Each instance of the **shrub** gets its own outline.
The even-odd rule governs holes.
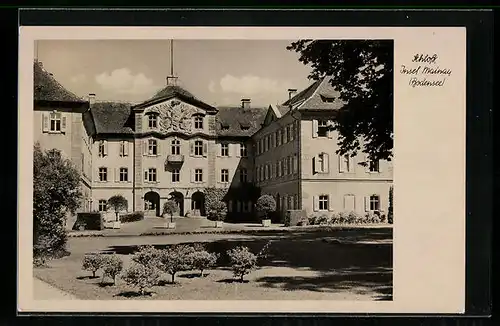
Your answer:
[[[340,224],[340,215],[343,213],[339,213],[335,212],[336,213],[333,213],[330,219],[330,222],[333,224]]]
[[[103,280],[105,276],[109,277],[113,280],[113,284],[117,283],[116,282],[116,276],[122,271],[123,267],[123,262],[121,258],[115,254],[111,254],[113,255],[106,255],[102,257]]]
[[[132,212],[134,213],[125,214],[121,216],[120,217],[120,221],[123,223],[128,223],[133,222],[140,221],[144,219],[144,212]]]
[[[34,244],[33,249],[34,266],[44,266],[46,263],[46,261],[54,256],[53,249],[58,247],[53,243],[58,240],[48,235],[41,235]]]
[[[276,202],[274,198],[270,195],[263,195],[258,198],[256,205],[256,209],[258,212],[263,214],[265,218],[267,218],[269,213],[270,213],[276,210]]]
[[[104,226],[103,223],[104,223],[103,218],[101,213],[97,212],[87,212],[83,213],[78,213],[77,215],[77,219],[72,229],[74,230],[78,230],[82,229],[87,230],[102,230]]]
[[[219,257],[219,255],[215,253],[210,253],[202,248],[203,249],[196,248],[195,249],[191,254],[190,261],[192,265],[193,268],[200,271],[200,276],[203,277],[203,273],[206,269],[215,265]]]
[[[308,224],[311,225],[317,225],[317,221],[318,217],[316,214],[313,214],[308,217]]]
[[[192,254],[194,250],[193,246],[183,245],[175,245],[175,246],[162,250],[159,258],[160,262],[160,268],[165,272],[171,275],[171,283],[175,283],[175,276],[177,272],[189,270],[193,269],[192,262]]]
[[[224,221],[227,216],[227,205],[224,201],[224,198],[227,192],[226,189],[220,188],[210,187],[205,189],[205,201],[207,218],[211,220],[220,221]]]
[[[116,221],[118,221],[118,215],[120,211],[127,210],[128,206],[128,203],[125,197],[121,195],[115,195],[109,198],[107,203],[109,207],[113,209],[116,215]]]
[[[46,151],[41,150],[39,143],[34,145],[33,168],[33,252],[34,258],[38,259],[41,254],[50,253],[51,256],[55,256],[66,251],[67,233],[65,228],[66,220],[66,213],[74,214],[79,206],[82,195],[80,188],[80,177],[79,173],[70,160],[63,157],[60,151],[54,149]]]
[[[389,199],[388,214],[387,218],[389,224],[393,224],[393,186],[391,186],[389,190]]]
[[[160,263],[161,251],[157,249],[150,245],[140,246],[138,251],[134,253],[132,257],[132,261],[138,264],[151,268],[158,268]]]
[[[125,271],[121,278],[129,285],[139,288],[140,294],[145,296],[145,289],[150,288],[158,283],[159,279],[161,275],[159,270],[155,268],[151,268],[142,264],[134,263]]]
[[[288,210],[283,221],[285,226],[295,226],[299,224],[303,219],[307,220],[307,215],[305,211],[303,210]]]
[[[84,256],[82,263],[82,269],[88,271],[92,272],[94,278],[96,277],[96,273],[102,266],[103,258],[101,254],[88,254]]]
[[[326,214],[322,214],[315,220],[316,224],[321,225],[326,225],[330,224],[330,219],[328,215]]]
[[[256,268],[257,256],[251,252],[250,252],[248,247],[240,246],[233,249],[227,251],[228,256],[229,256],[234,276],[239,278],[243,283],[244,276],[249,273]]]
[[[177,206],[177,202],[171,198],[164,203],[163,209],[163,213],[166,214],[170,215],[171,221],[172,223],[173,221],[173,215],[176,211],[177,212],[178,207]]]

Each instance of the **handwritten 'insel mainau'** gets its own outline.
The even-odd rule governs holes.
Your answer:
[[[409,86],[414,87],[440,87],[444,86],[447,77],[451,76],[453,70],[446,68],[440,68],[437,64],[438,54],[431,55],[415,54],[412,63],[426,63],[423,65],[421,64],[417,66],[409,67],[401,64],[400,73],[402,74],[412,76],[409,80]]]

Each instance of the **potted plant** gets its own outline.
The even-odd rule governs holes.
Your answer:
[[[113,220],[113,229],[119,229],[121,225],[119,217],[119,212],[122,211],[126,210],[128,207],[128,203],[125,197],[121,195],[115,195],[108,199],[108,206],[114,210],[116,218],[114,222]]]
[[[269,214],[274,211],[276,210],[276,202],[274,198],[270,195],[263,195],[258,198],[256,205],[256,210],[263,216],[262,221],[262,226],[267,227],[271,226],[271,219],[269,218]]]
[[[173,215],[177,210],[177,205],[176,201],[172,199],[168,199],[165,203],[163,207],[163,213],[164,211],[163,217],[166,218],[168,217],[165,215],[170,215],[170,221],[166,220],[164,227],[169,229],[173,229],[177,226],[176,225],[173,219]]]

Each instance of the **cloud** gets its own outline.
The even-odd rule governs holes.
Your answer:
[[[290,87],[289,82],[260,77],[253,75],[248,75],[237,77],[227,74],[220,81],[220,86],[223,92],[236,93],[243,95],[253,95],[265,93],[269,94],[286,93],[286,90]]]
[[[78,74],[76,75],[71,77],[70,81],[73,83],[80,83],[85,81],[86,79],[86,75],[84,74]]]
[[[135,75],[127,68],[115,69],[112,73],[105,72],[100,74],[95,77],[96,82],[105,90],[120,94],[132,94],[137,95],[150,93],[157,88],[154,84],[153,80],[147,77],[142,73],[138,73]]]
[[[212,93],[216,92],[216,83],[212,80],[211,80],[208,86],[209,91]]]

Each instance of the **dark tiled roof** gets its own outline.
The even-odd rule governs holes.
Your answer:
[[[94,119],[96,131],[98,134],[107,133],[119,133],[132,134],[133,132],[132,128],[127,125],[131,112],[131,104],[127,103],[105,102],[99,102],[92,104],[90,111]]]
[[[293,105],[297,105],[298,110],[338,110],[346,104],[340,99],[340,93],[334,89],[330,82],[331,77],[323,77],[301,92],[290,100]],[[326,102],[324,98],[333,98],[333,102]],[[301,98],[297,100],[293,99]],[[298,103],[302,102],[302,104]]]
[[[63,86],[48,72],[44,69],[41,62],[34,62],[34,101],[72,102],[85,104],[83,103],[89,103],[68,90]]]
[[[231,107],[219,107],[216,117],[216,134],[222,136],[250,136],[260,129],[265,118],[268,109],[267,107],[253,108]],[[222,128],[223,125],[230,127],[228,128]]]
[[[291,106],[293,106],[311,97],[318,87],[319,87],[323,80],[323,77],[315,82],[305,89],[298,93],[290,99],[284,102],[281,106],[289,108]]]

